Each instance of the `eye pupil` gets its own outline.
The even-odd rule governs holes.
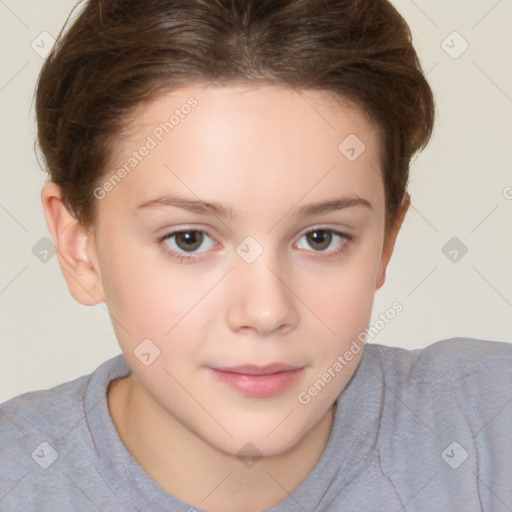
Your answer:
[[[328,247],[331,243],[332,233],[324,230],[317,230],[309,233],[308,236],[311,239],[309,240],[315,242],[311,245],[316,245],[316,248],[322,250]],[[320,245],[317,245],[319,241]]]
[[[180,232],[175,235],[176,239],[176,244],[182,249],[186,251],[193,251],[198,248],[201,244],[203,240],[203,236],[201,232],[197,231],[183,231],[185,232]],[[180,242],[184,242],[183,246]]]

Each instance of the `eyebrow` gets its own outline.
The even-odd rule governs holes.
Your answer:
[[[238,214],[230,207],[214,201],[195,200],[172,194],[147,201],[137,206],[136,211],[154,208],[169,207],[178,207],[201,215],[216,216],[232,219],[236,218]],[[306,217],[359,206],[372,209],[371,203],[367,200],[357,196],[353,195],[347,197],[335,198],[305,205],[292,210],[292,215],[296,217]]]

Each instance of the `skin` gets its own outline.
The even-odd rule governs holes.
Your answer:
[[[106,302],[119,344],[134,374],[109,385],[108,404],[112,419],[127,449],[159,485],[188,504],[214,511],[262,511],[285,499],[307,477],[323,453],[332,427],[335,400],[357,369],[363,350],[308,404],[301,404],[296,396],[310,387],[350,346],[359,333],[369,325],[375,291],[382,286],[398,232],[408,206],[408,195],[392,229],[385,233],[385,198],[380,166],[380,141],[378,131],[361,110],[326,93],[267,86],[255,87],[187,87],[155,98],[136,113],[130,131],[116,141],[106,180],[171,112],[193,95],[199,104],[123,179],[97,203],[97,217],[94,226],[82,227],[63,205],[59,187],[49,181],[42,190],[43,207],[70,292],[82,305]],[[297,383],[272,398],[247,397],[215,379],[207,367],[262,364],[281,362],[305,367]],[[239,213],[235,219],[203,215],[172,206],[137,208],[140,204],[171,193],[190,198],[221,202]],[[355,196],[368,200],[372,207],[354,206],[304,217],[294,216],[294,210],[312,202]],[[155,239],[186,228],[208,233],[191,254],[176,238],[161,242]],[[356,134],[367,148],[355,161],[349,161],[337,147],[350,134]],[[161,354],[147,367],[133,354],[143,339],[150,339]],[[250,235],[264,252],[248,264],[235,250]],[[304,233],[313,228],[334,229],[352,236],[352,241],[333,235],[324,246]],[[246,443],[256,447],[261,458],[253,465],[245,465],[237,455],[251,455]],[[165,248],[198,257],[187,264],[166,252]]]

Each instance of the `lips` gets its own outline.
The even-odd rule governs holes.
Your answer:
[[[275,363],[263,366],[252,365],[248,365],[233,367],[213,368],[219,371],[233,373],[248,375],[270,375],[283,372],[296,370],[302,367],[298,366],[294,366],[283,363]]]
[[[265,366],[247,365],[242,366],[218,368],[209,368],[210,372],[218,383],[245,396],[259,398],[267,398],[274,397],[282,393],[288,389],[300,379],[304,371],[304,367],[294,366],[282,363],[276,363]]]

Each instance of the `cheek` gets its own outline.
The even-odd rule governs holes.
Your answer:
[[[105,246],[100,263],[103,286],[106,298],[106,302],[114,324],[121,324],[126,328],[122,338],[126,338],[127,331],[136,338],[156,336],[161,337],[163,333],[171,327],[174,319],[181,311],[185,307],[182,300],[183,296],[183,280],[179,278],[179,272],[169,273],[169,265],[165,268],[161,259],[152,248],[143,248],[128,242],[122,245],[115,243]]]
[[[325,360],[342,353],[349,348],[354,339],[367,327],[370,322],[376,285],[375,280],[380,257],[378,239],[355,252],[340,265],[331,270],[323,277],[319,277],[316,287],[311,282],[305,289],[311,290],[307,295],[307,303],[322,322],[319,339],[325,340],[318,352],[318,357]]]
[[[366,317],[372,304],[376,288],[376,277],[380,259],[380,251],[377,243],[367,243],[366,247],[362,247],[352,253],[340,264],[329,269],[318,283],[318,287],[310,286],[312,303],[316,306],[318,310],[326,313],[335,321],[344,323],[349,319],[353,319],[357,324],[357,320]]]
[[[103,254],[101,265],[107,305],[118,341],[127,354],[132,354],[143,340],[150,339],[161,351],[161,361],[167,360],[169,355],[184,354],[198,347],[195,339],[208,332],[211,317],[215,317],[215,303],[207,293],[218,279],[218,272],[205,273],[202,277],[198,277],[198,272],[193,265],[179,265],[169,260],[167,256],[150,247],[141,247],[134,243],[131,247],[127,244],[121,248],[112,243]]]

